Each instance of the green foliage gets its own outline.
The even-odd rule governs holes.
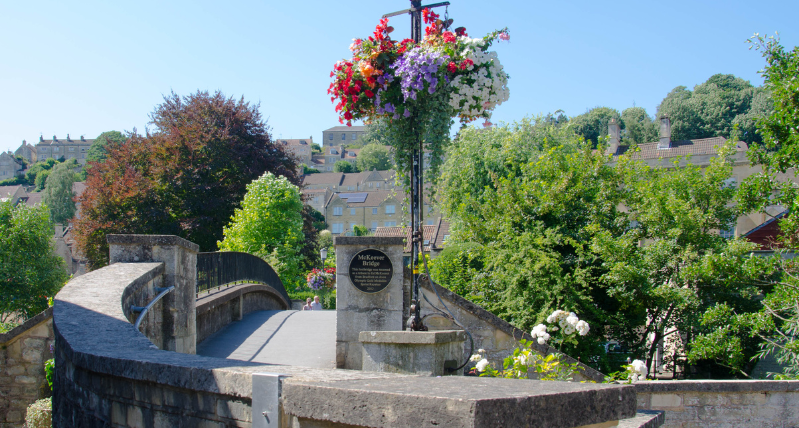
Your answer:
[[[771,111],[767,90],[763,88],[755,88],[749,82],[731,75],[717,74],[712,76],[705,82],[695,87],[692,91],[683,86],[678,86],[667,95],[658,107],[657,117],[668,115],[671,121],[671,134],[674,141],[722,136],[728,139],[731,135],[734,125],[738,125],[742,140],[748,143],[759,142],[761,138],[754,126],[757,116]]]
[[[303,174],[306,175],[319,173],[322,172],[314,168],[311,168],[304,164],[302,164]]]
[[[369,229],[365,226],[361,225],[355,225],[353,228],[353,232],[354,236],[366,236],[370,235]]]
[[[389,136],[389,132],[387,129],[387,120],[383,118],[380,118],[366,125],[364,134],[360,137],[358,141],[365,146],[371,144],[376,144],[384,146],[392,145]]]
[[[320,301],[324,309],[332,310],[336,310],[336,289],[330,290],[321,289],[317,291],[310,290],[306,289],[300,289],[288,291],[289,297],[293,300],[298,300],[305,302],[307,298],[313,299],[316,295],[320,296]]]
[[[332,233],[328,230],[321,230],[318,236],[317,242],[319,248],[331,248],[333,245],[333,238]],[[329,252],[328,255],[329,257],[331,252]]]
[[[0,322],[0,334],[6,333],[19,325],[18,323],[10,322]]]
[[[577,362],[571,363],[565,363],[563,354],[555,353],[542,356],[533,346],[533,342],[522,339],[519,346],[514,350],[512,354],[505,358],[501,369],[496,369],[490,365],[486,366],[485,370],[480,373],[480,377],[497,377],[511,379],[529,379],[531,372],[534,379],[545,381],[573,381],[575,376],[580,374],[583,369]]]
[[[247,192],[240,208],[236,209],[230,223],[223,228],[224,240],[218,243],[220,251],[239,251],[256,255],[270,263],[288,289],[303,280],[300,269],[301,258],[300,249],[305,240],[303,232],[303,205],[298,187],[284,177],[277,177],[270,173],[265,173],[262,177],[247,185]]]
[[[595,148],[601,138],[608,136],[608,126],[612,118],[616,119],[617,123],[622,123],[622,118],[617,110],[607,107],[596,107],[589,110],[584,114],[571,118],[570,125],[574,127],[576,134],[581,135],[586,141],[590,141]]]
[[[109,233],[177,235],[199,245],[201,251],[214,251],[217,242],[223,238],[223,229],[244,197],[247,185],[267,172],[286,177],[294,184],[299,184],[296,164],[281,146],[273,143],[257,106],[219,93],[199,92],[183,97],[173,93],[165,97],[150,116],[152,126],[146,136],[131,134],[124,143],[106,145],[106,162],[93,164],[88,173],[86,188],[80,199],[82,216],[74,225],[79,248],[87,258],[91,270],[108,263],[108,249],[105,237]]]
[[[633,107],[623,110],[621,118],[623,128],[622,139],[626,145],[636,145],[656,141],[658,138],[658,130],[657,123],[653,121],[644,108],[640,107]]]
[[[45,398],[36,401],[29,406],[28,405],[25,421],[25,426],[28,428],[48,428],[52,427],[52,398]]]
[[[351,173],[358,172],[355,166],[353,166],[350,162],[342,160],[340,160],[334,163],[334,172]]]
[[[311,148],[312,154],[322,154],[323,152],[322,147],[317,143],[311,143]]]
[[[483,261],[479,243],[456,243],[448,244],[441,254],[429,263],[430,274],[436,283],[445,284],[448,289],[481,305],[486,305],[482,300],[482,296],[475,284],[475,278],[483,269]]]
[[[68,161],[57,165],[52,169],[45,186],[43,194],[43,201],[50,209],[51,218],[54,223],[58,223],[65,224],[75,216],[76,208],[72,186],[79,176],[73,171],[79,166],[75,158]]]
[[[8,186],[23,185],[27,185],[28,183],[24,175],[17,175],[15,177],[0,181],[0,186]]]
[[[44,367],[46,380],[51,391],[53,387],[55,365],[55,360],[51,358],[45,362]]]
[[[389,151],[386,146],[374,143],[372,143],[365,146],[358,155],[357,166],[360,171],[383,170],[388,170],[393,168]]]
[[[100,134],[92,143],[87,153],[87,162],[104,162],[108,152],[107,147],[120,145],[126,141],[128,137],[117,131],[108,131]]]
[[[12,316],[20,316],[27,319],[37,314],[47,308],[47,297],[54,295],[61,288],[68,278],[63,260],[55,254],[52,238],[53,231],[48,208],[42,204],[32,207],[23,204],[13,207],[10,201],[0,202],[0,279],[0,322],[7,322]]]

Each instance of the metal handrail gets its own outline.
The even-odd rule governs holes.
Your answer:
[[[197,294],[217,288],[243,282],[258,283],[270,286],[282,296],[290,306],[291,301],[280,278],[268,263],[259,257],[248,253],[238,252],[213,252],[209,253],[198,253],[197,258]]]
[[[176,288],[173,286],[169,287],[165,288],[156,287],[155,289],[160,292],[148,305],[144,307],[133,305],[132,304],[130,308],[131,312],[140,312],[134,324],[134,328],[138,330],[139,327],[146,314],[151,308],[154,304],[158,302],[161,298]]]

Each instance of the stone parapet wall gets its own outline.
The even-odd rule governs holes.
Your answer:
[[[437,307],[445,311],[444,305],[439,302],[436,291],[458,321],[472,334],[474,341],[474,351],[485,349],[489,361],[500,363],[519,345],[519,340],[523,339],[533,341],[529,333],[518,329],[512,325],[479,306],[440,286],[425,279],[421,281],[421,291],[425,297]],[[432,315],[425,319],[425,323],[430,330],[442,330],[461,329],[456,324],[434,311],[428,302],[423,300],[422,309],[422,316]],[[579,381],[588,380],[598,382],[604,381],[604,375],[596,370],[581,363],[582,375],[575,380]],[[557,352],[555,348],[535,343],[534,347],[540,355],[546,355]],[[469,357],[470,346],[467,338],[464,348],[464,360]],[[565,361],[572,363],[578,361],[567,356]]]
[[[725,381],[702,380],[700,381],[660,381],[642,382],[635,384],[639,409],[658,410],[665,410],[665,427],[683,428],[698,427],[719,428],[753,426],[759,428],[794,427],[799,426],[799,381],[761,381],[757,380]]]
[[[35,401],[49,395],[49,388],[45,379],[44,362],[53,357],[49,347],[54,343],[52,319],[52,308],[48,308],[14,329],[4,334],[0,334],[0,427],[19,427],[23,425],[27,407]]]
[[[197,321],[197,343],[199,343],[232,322],[241,320],[243,316],[255,311],[272,310],[281,310],[290,309],[290,303],[286,302],[279,292],[270,286],[261,284],[240,284],[224,288],[201,295],[196,301]]]

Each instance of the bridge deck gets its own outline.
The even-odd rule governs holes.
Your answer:
[[[335,368],[336,318],[336,310],[310,311],[276,310],[255,312],[245,315],[241,321],[232,323],[209,337],[197,346],[197,354],[252,362],[322,368]]]

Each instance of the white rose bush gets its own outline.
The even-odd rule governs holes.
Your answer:
[[[577,343],[579,337],[587,335],[590,329],[589,325],[585,320],[580,320],[575,313],[556,309],[546,320],[551,326],[540,324],[536,325],[531,332],[534,341],[520,340],[520,346],[516,348],[512,354],[505,358],[501,369],[494,368],[488,360],[484,349],[479,349],[477,354],[473,355],[470,361],[475,362],[475,371],[481,376],[523,379],[529,378],[532,372],[534,377],[540,380],[555,381],[572,381],[577,374],[583,369],[578,363],[565,363],[563,355],[558,352],[543,356],[534,348],[534,344],[547,345],[551,341],[559,349],[565,343]]]

